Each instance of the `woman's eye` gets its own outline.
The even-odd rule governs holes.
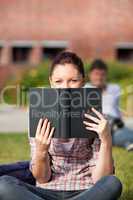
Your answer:
[[[77,80],[72,80],[72,82],[77,82]]]
[[[59,83],[62,82],[60,81],[62,80],[58,80],[54,82]]]

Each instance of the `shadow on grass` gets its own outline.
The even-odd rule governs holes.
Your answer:
[[[133,200],[133,190],[129,190],[129,191],[124,192],[126,191],[123,192],[121,197],[120,200]]]

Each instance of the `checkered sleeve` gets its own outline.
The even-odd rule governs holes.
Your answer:
[[[95,138],[91,146],[92,148],[92,157],[90,161],[92,167],[95,167],[98,159],[99,157],[100,146],[101,142],[99,138]]]
[[[31,170],[34,163],[34,159],[36,148],[35,142],[35,138],[30,137],[29,139],[30,149],[30,156],[31,158],[29,167],[30,169]]]
[[[91,171],[93,171],[96,166],[97,162],[97,161],[99,157],[100,146],[101,142],[99,138],[96,138],[93,143],[92,146],[92,157],[90,161],[91,163]],[[115,168],[114,159],[113,162],[113,174],[115,174]]]

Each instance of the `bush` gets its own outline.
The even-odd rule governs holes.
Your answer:
[[[48,78],[49,70],[50,62],[48,61],[46,62],[45,62],[39,65],[38,67],[28,70],[25,71],[21,79],[19,84],[26,88],[27,90],[30,87],[36,87],[49,85]]]

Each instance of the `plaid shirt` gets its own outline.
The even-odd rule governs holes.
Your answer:
[[[87,138],[70,138],[68,142],[66,143],[59,140],[61,139],[56,138],[52,138],[51,143],[49,148],[49,152],[51,163],[52,176],[49,182],[41,184],[37,182],[36,181],[36,185],[42,188],[58,190],[78,190],[87,189],[93,185],[92,172],[94,169],[96,165],[98,157],[100,146],[100,141],[97,137],[95,140],[91,141]],[[34,157],[36,149],[35,140],[34,138],[30,138],[31,152],[31,158],[30,167],[31,169],[33,164],[34,166]]]

